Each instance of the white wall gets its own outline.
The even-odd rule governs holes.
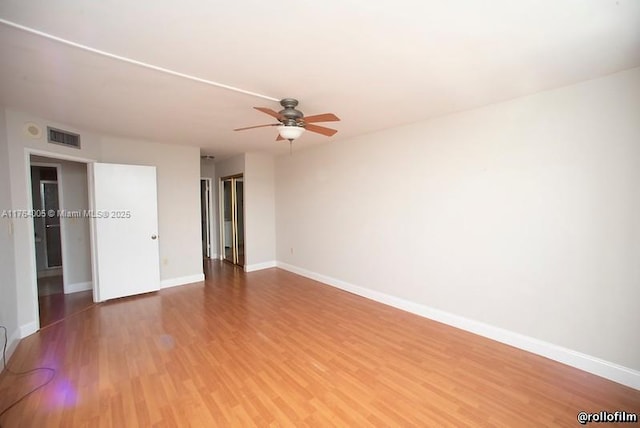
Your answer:
[[[13,220],[7,216],[0,216],[0,325],[6,327],[9,342],[7,346],[7,358],[11,357],[20,336],[18,318],[16,284],[14,262],[15,262],[13,242]],[[9,181],[10,176],[9,172],[8,139],[7,141],[5,112],[0,108],[0,212],[12,209]],[[0,345],[5,340],[0,335]]]
[[[278,158],[276,168],[277,258],[280,263],[371,291],[371,295],[390,296],[420,307],[432,308],[582,353],[635,370],[640,370],[640,347],[638,343],[640,288],[640,68],[600,79],[344,141],[339,141]]]
[[[36,254],[36,263],[38,275],[44,274],[47,269],[45,246],[46,242],[44,238],[46,231],[44,219],[40,218],[34,221],[34,236],[36,240],[35,246]],[[31,167],[31,178],[32,206],[34,210],[42,210],[42,203],[40,199],[40,167]],[[56,275],[60,273],[56,268]]]
[[[78,218],[62,217],[61,222],[61,227],[63,247],[63,268],[65,293],[75,292],[90,289],[92,285],[91,258],[90,223],[89,218]],[[59,177],[59,186],[62,190],[60,203],[61,209],[69,211],[80,211],[89,209],[88,192],[87,165],[82,163],[61,161],[61,177]]]
[[[224,177],[228,177],[233,175],[244,174],[245,168],[245,156],[244,154],[238,155],[225,160],[224,161],[216,162],[215,167],[216,176],[218,180]]]
[[[36,151],[38,155],[61,157],[71,160],[95,161],[151,165],[156,165],[158,174],[158,204],[162,286],[178,285],[182,283],[198,281],[203,278],[200,248],[199,211],[199,148],[112,138],[73,128],[66,124],[56,123],[33,115],[6,109],[9,171],[12,209],[25,209],[29,207],[28,158],[27,150]],[[20,327],[20,336],[25,336],[37,330],[38,322],[35,269],[35,258],[33,254],[33,226],[30,219],[14,220],[13,252],[16,256],[14,265],[18,323]],[[47,143],[44,136],[38,139],[29,138],[23,129],[26,122],[36,122],[44,131],[47,125],[81,134],[81,150]]]
[[[109,137],[103,137],[100,156],[101,162],[114,163],[148,165],[157,167],[160,270],[161,283],[166,287],[182,280],[192,282],[202,280],[203,271],[201,247],[200,214],[200,192],[199,188],[200,174],[200,153],[198,147],[173,145]]]
[[[245,153],[217,163],[215,171],[216,177],[215,186],[218,191],[219,178],[243,174],[244,180],[244,225],[245,247],[245,271],[251,271],[276,266],[275,247],[275,162],[273,156],[259,153]],[[220,202],[219,195],[215,198],[218,203],[216,209],[219,213]],[[218,233],[218,243],[220,238]],[[220,243],[218,248],[222,248]]]
[[[256,153],[245,153],[244,189],[245,193],[245,239],[246,261],[245,270],[250,271],[275,266],[276,256],[275,211],[275,184],[274,159],[271,155]]]

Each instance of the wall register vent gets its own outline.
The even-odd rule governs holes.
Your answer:
[[[48,142],[54,144],[62,145],[75,148],[80,148],[80,135],[66,131],[50,127],[47,127]]]

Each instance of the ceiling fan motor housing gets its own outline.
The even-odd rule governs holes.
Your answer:
[[[278,113],[285,119],[281,121],[285,126],[304,126],[304,123],[300,120],[304,117],[303,113],[295,108],[298,104],[298,100],[291,98],[284,98],[279,103],[285,108]]]

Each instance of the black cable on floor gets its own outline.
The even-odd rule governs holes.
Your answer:
[[[0,412],[0,418],[8,412],[12,408],[33,393],[49,384],[56,376],[56,370],[49,367],[39,367],[22,372],[13,371],[8,368],[6,361],[6,349],[8,341],[7,327],[0,325],[4,332],[4,342],[2,354],[3,367],[7,372],[7,373],[20,376],[33,373],[39,371],[46,371],[50,373],[50,377],[43,383],[39,385],[20,397],[9,405],[9,406]],[[2,424],[0,422],[0,428],[2,428]]]

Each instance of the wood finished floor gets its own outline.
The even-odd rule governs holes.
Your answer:
[[[1,427],[93,427],[338,426],[342,427],[381,426],[493,426],[504,427],[577,426],[577,411],[622,410],[640,412],[640,392],[523,351],[409,314],[277,269],[246,274],[230,265],[212,261],[207,267],[207,282],[167,289],[160,292],[96,305],[22,340],[8,366],[17,371],[39,366],[53,367],[58,371],[52,383],[26,399],[0,418]],[[0,409],[46,378],[45,373],[17,377],[5,372],[0,377]]]
[[[64,290],[62,273],[59,275],[38,277],[37,282],[38,296],[45,296],[53,294],[63,293]]]
[[[93,291],[89,290],[69,294],[59,293],[51,294],[43,296],[39,296],[39,306],[40,324],[42,328],[46,327],[52,324],[83,310],[93,305]]]

